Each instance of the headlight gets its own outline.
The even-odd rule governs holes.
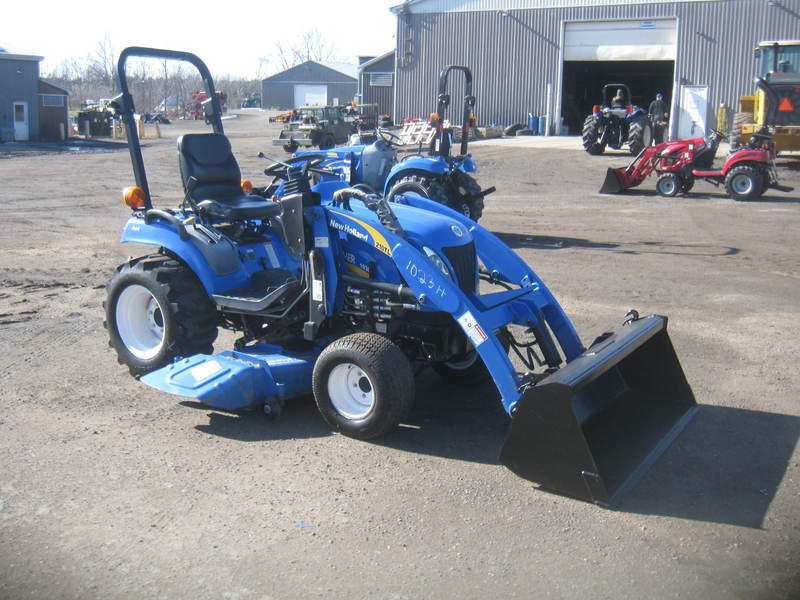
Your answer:
[[[446,276],[452,278],[449,270],[447,266],[440,256],[432,249],[424,245],[422,248],[424,252],[431,262]]]

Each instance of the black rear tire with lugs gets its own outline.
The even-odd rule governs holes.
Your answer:
[[[585,151],[591,155],[599,155],[603,153],[605,149],[605,145],[599,142],[600,136],[600,130],[597,117],[592,114],[585,119],[582,131],[582,141]]]
[[[107,297],[103,304],[105,311],[105,325],[109,335],[109,345],[116,350],[119,362],[127,366],[131,374],[138,377],[165,365],[178,356],[188,356],[200,353],[211,354],[217,334],[217,312],[201,283],[190,269],[176,259],[159,254],[134,259],[120,266],[106,287]]]

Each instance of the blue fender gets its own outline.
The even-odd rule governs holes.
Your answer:
[[[470,155],[466,155],[463,159],[459,165],[459,170],[465,173],[471,173],[477,171],[477,167],[474,161]]]
[[[134,216],[128,220],[122,232],[120,241],[162,247],[178,257],[197,275],[209,296],[214,293],[246,286],[250,279],[250,275],[242,266],[240,262],[236,265],[232,265],[220,273],[215,273],[206,258],[191,239],[182,240],[172,223],[156,219],[147,225],[143,218]]]
[[[448,172],[449,168],[447,161],[440,157],[412,157],[398,163],[389,171],[384,188],[384,194],[386,194],[394,183],[400,178],[407,175],[412,175],[416,173],[430,174],[436,177],[442,176]]]
[[[645,114],[643,110],[641,108],[637,107],[634,106],[632,112],[626,116],[626,120],[630,121],[639,116]]]

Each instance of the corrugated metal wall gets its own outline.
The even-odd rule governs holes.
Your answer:
[[[361,74],[362,102],[366,104],[374,103],[379,105],[376,110],[378,115],[393,115],[394,82],[395,56],[393,52],[391,55],[365,68]],[[392,73],[392,86],[374,86],[370,84],[370,73]]]
[[[395,104],[396,118],[425,117],[435,108],[439,70],[447,64],[464,64],[473,70],[478,119],[481,124],[525,122],[528,112],[545,115],[548,83],[552,86],[553,98],[550,107],[555,111],[561,73],[560,52],[563,21],[580,20],[649,19],[660,17],[676,17],[678,21],[678,57],[676,64],[678,82],[687,85],[711,85],[711,113],[722,101],[735,109],[740,95],[754,91],[752,81],[757,68],[751,51],[760,40],[800,38],[800,0],[781,0],[773,7],[765,0],[711,0],[696,2],[663,2],[622,6],[601,6],[548,9],[407,14],[398,14],[397,47],[398,51]],[[460,83],[451,86],[452,108],[448,116],[458,120],[463,89]]]

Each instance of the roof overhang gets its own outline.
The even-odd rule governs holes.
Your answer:
[[[0,53],[0,60],[19,60],[35,62],[39,62],[45,59],[43,56],[26,55],[6,53]]]
[[[383,60],[395,53],[397,50],[393,49],[384,54],[373,58],[359,65],[359,72],[366,68]]]

